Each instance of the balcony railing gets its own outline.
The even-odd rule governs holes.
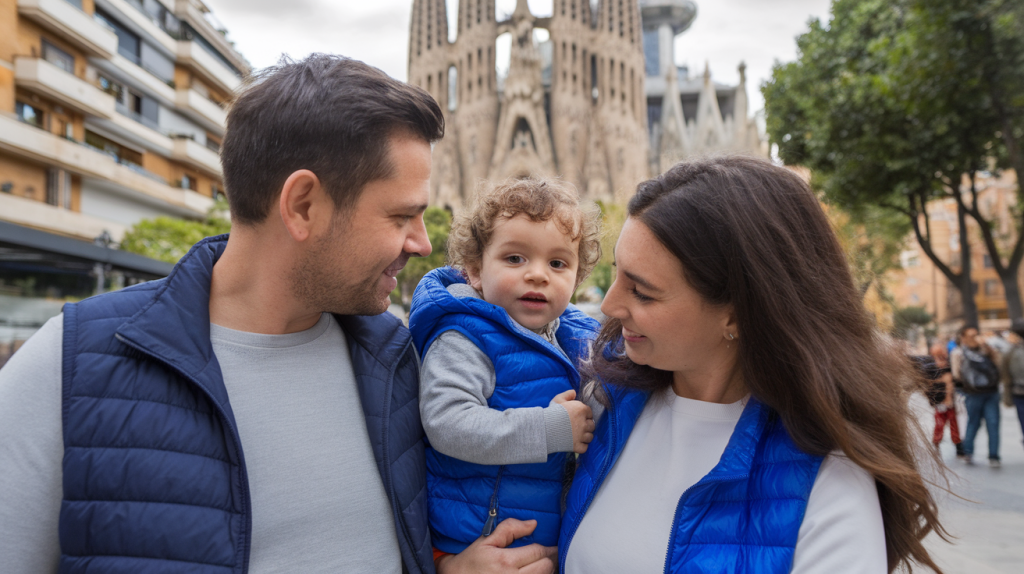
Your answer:
[[[163,129],[154,121],[130,109],[120,102],[116,102],[115,110],[120,114],[130,118],[139,123],[165,136],[169,135],[167,131]]]
[[[134,172],[144,176],[154,181],[167,185],[169,180],[147,170],[140,165],[124,158],[113,152],[92,145],[88,143],[68,138],[65,138],[69,141],[76,143],[106,156],[110,158],[117,163],[129,169]]]

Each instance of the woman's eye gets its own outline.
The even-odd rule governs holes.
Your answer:
[[[634,287],[631,290],[632,295],[640,302],[648,302],[654,299],[641,293]]]
[[[506,261],[512,264],[517,264],[522,262],[522,257],[517,255],[514,255],[506,257]]]

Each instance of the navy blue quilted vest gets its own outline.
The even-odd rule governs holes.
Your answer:
[[[556,337],[569,359],[543,338],[513,322],[505,310],[481,299],[455,297],[446,290],[450,284],[465,282],[457,270],[448,267],[430,271],[415,290],[410,318],[410,329],[422,357],[437,336],[448,330],[458,331],[476,344],[490,359],[495,369],[496,385],[487,405],[496,410],[547,406],[556,394],[579,387],[579,375],[575,367],[599,328],[598,322],[571,306],[561,315]],[[533,534],[515,541],[513,547],[536,543],[551,547],[557,544],[561,512],[560,506],[567,453],[552,453],[544,463],[495,466],[470,463],[441,453],[427,445],[427,459],[430,521],[434,546],[445,552],[458,553],[480,536],[491,511],[495,513],[495,524],[506,518],[539,521]]]
[[[152,573],[245,573],[248,566],[251,524],[250,503],[244,457],[228,397],[209,336],[209,290],[212,267],[226,245],[226,235],[198,242],[166,278],[64,306],[63,380],[64,492],[60,515],[61,572]],[[427,517],[424,450],[418,410],[418,367],[408,332],[395,317],[386,314],[374,317],[337,316],[346,336],[375,457],[392,506],[404,567],[414,573],[434,573]]]
[[[684,492],[677,504],[665,564],[665,574],[706,574],[727,572],[733,574],[790,573],[799,530],[809,496],[823,458],[800,451],[794,444],[775,413],[761,402],[751,398],[746,406],[719,463],[706,476]],[[595,495],[622,451],[649,395],[643,392],[609,387],[612,404],[598,424],[593,442],[582,456],[569,494],[559,542],[560,565],[564,572],[566,556],[574,535]]]

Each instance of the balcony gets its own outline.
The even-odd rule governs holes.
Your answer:
[[[132,4],[125,0],[103,0],[103,8],[112,8],[125,18],[120,19],[121,24],[144,39],[155,43],[169,54],[173,54],[176,48],[176,40],[158,25],[151,20],[149,15],[144,13]]]
[[[221,177],[222,173],[219,155],[215,152],[189,138],[175,138],[171,158],[201,171]]]
[[[175,106],[175,89],[122,54],[118,53],[108,60],[93,59],[89,62],[110,77],[129,86],[140,88],[144,92],[152,96],[166,106],[171,107]]]
[[[192,89],[179,89],[176,93],[176,106],[187,115],[201,124],[208,130],[217,134],[224,134],[227,112],[220,106]]]
[[[221,30],[222,26],[218,23],[211,22],[210,17],[212,16],[198,0],[176,0],[174,6],[174,13],[182,21],[189,25],[198,32],[208,41],[229,61],[237,68],[245,73],[250,71],[249,63],[240,56]]]
[[[92,56],[110,58],[117,50],[118,42],[116,35],[84,12],[65,0],[17,0],[18,13],[60,36]]]
[[[99,125],[137,145],[165,156],[170,154],[173,144],[171,138],[154,122],[127,108],[119,102],[116,107],[117,113],[107,122],[98,122]]]
[[[102,118],[113,117],[115,101],[113,97],[87,82],[40,58],[15,57],[15,81],[18,86],[29,91],[35,92],[58,102],[62,105],[82,113]]]
[[[0,149],[24,159],[62,168],[76,174],[105,181],[128,194],[137,194],[146,199],[153,200],[170,212],[184,216],[203,217],[212,203],[211,199],[190,190],[174,188],[136,169],[119,163],[113,158],[76,142],[65,139],[22,122],[8,115],[0,115]]]
[[[179,41],[177,53],[179,63],[189,66],[205,80],[222,90],[229,92],[233,92],[241,86],[242,79],[215,57],[194,41]]]
[[[106,230],[114,241],[120,241],[127,229],[124,225],[66,209],[53,206],[36,200],[14,196],[9,194],[0,194],[0,210],[5,221],[91,241]]]

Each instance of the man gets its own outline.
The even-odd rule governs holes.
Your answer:
[[[967,325],[960,330],[960,345],[954,349],[950,356],[950,362],[953,378],[962,383],[962,391],[965,396],[967,416],[967,427],[963,442],[963,460],[972,465],[975,439],[983,419],[988,433],[989,461],[990,467],[997,468],[1001,465],[999,453],[999,433],[1000,411],[998,356],[992,349],[979,338],[977,328]]]
[[[443,136],[443,115],[431,96],[366,65],[346,58],[317,55],[264,71],[239,97],[231,109],[221,155],[233,221],[231,237],[210,238],[196,245],[167,278],[65,306],[63,315],[49,321],[0,371],[0,552],[5,573],[54,572],[434,572],[426,515],[424,453],[417,398],[417,360],[406,328],[385,312],[396,275],[410,257],[430,254],[422,216],[428,200],[431,143]],[[506,520],[494,534],[441,563],[441,572],[552,571],[553,548],[502,548],[532,531],[534,524]]]

